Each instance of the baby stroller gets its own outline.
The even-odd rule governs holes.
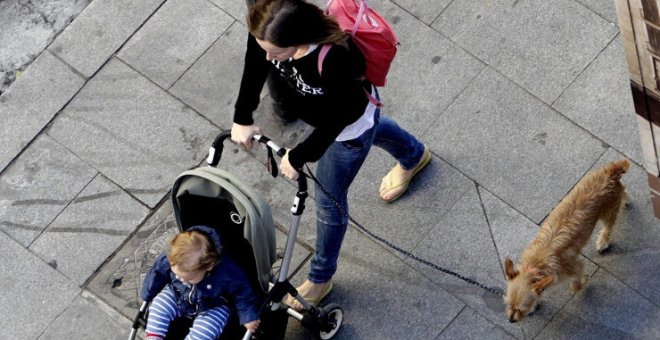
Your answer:
[[[343,320],[343,310],[336,304],[329,304],[324,307],[316,307],[301,298],[288,280],[288,273],[299,225],[307,195],[307,179],[302,173],[298,180],[298,189],[291,209],[292,217],[280,270],[277,278],[271,277],[271,268],[277,259],[274,226],[269,205],[251,189],[227,171],[216,168],[222,155],[224,141],[231,135],[227,130],[218,135],[212,144],[207,161],[209,166],[183,172],[174,183],[171,196],[177,226],[182,232],[195,225],[204,225],[217,229],[223,240],[224,256],[229,256],[243,268],[252,282],[255,291],[259,292],[261,304],[260,314],[261,324],[256,334],[247,331],[239,324],[236,316],[232,316],[220,339],[283,339],[289,317],[296,319],[305,327],[317,333],[320,339],[330,339],[338,332]],[[277,165],[274,159],[273,152],[282,157],[286,151],[264,136],[254,136],[255,140],[267,146],[269,167],[272,176],[277,177]],[[183,318],[172,321],[166,339],[184,339],[192,323],[193,319]],[[149,301],[144,301],[135,317],[129,340],[135,339],[138,329],[146,327]],[[304,311],[298,312],[281,303],[287,293],[292,295],[304,306]]]

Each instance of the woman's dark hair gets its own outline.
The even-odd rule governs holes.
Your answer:
[[[342,30],[334,19],[324,14],[322,10],[315,5],[301,0],[259,0],[250,9],[247,16],[247,23],[250,33],[260,40],[267,41],[279,47],[290,47],[308,44],[326,44],[330,43],[345,46],[348,35]]]

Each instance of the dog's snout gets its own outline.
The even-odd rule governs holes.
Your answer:
[[[509,322],[512,323],[514,323],[518,320],[512,319],[514,318],[509,318]]]

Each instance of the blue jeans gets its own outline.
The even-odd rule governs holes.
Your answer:
[[[330,280],[336,271],[339,254],[342,242],[348,226],[348,189],[353,181],[367,156],[372,144],[382,148],[392,155],[401,165],[405,169],[411,169],[419,163],[424,151],[424,145],[409,133],[401,128],[391,119],[385,116],[380,116],[380,111],[376,110],[373,127],[356,139],[340,142],[334,141],[319,161],[316,174],[318,180],[332,197],[328,197],[317,183],[315,188],[317,215],[317,230],[316,251],[311,262],[311,269],[307,279],[313,283],[324,283]]]

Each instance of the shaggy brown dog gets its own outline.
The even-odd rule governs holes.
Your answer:
[[[507,282],[507,292],[505,297],[506,311],[510,322],[519,321],[535,310],[542,292],[551,284],[557,284],[567,278],[572,278],[571,291],[575,294],[585,283],[588,277],[584,273],[584,265],[579,258],[580,252],[588,241],[598,220],[604,223],[596,243],[596,250],[602,251],[609,247],[611,233],[621,206],[625,203],[627,195],[619,179],[630,167],[628,160],[619,160],[606,165],[585,175],[572,190],[552,211],[543,223],[539,232],[533,241],[525,250],[516,268],[508,257],[505,261],[505,271]]]

